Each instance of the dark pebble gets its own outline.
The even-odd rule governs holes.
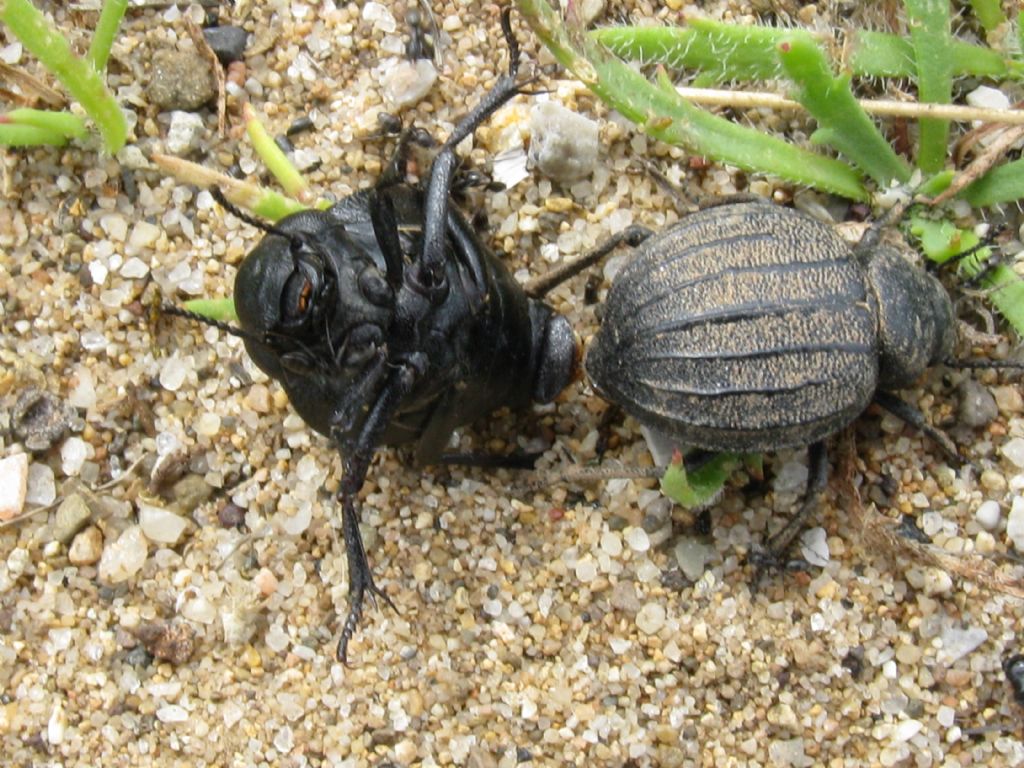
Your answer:
[[[244,29],[234,26],[217,26],[203,30],[204,37],[222,65],[226,66],[231,63],[242,59],[245,49],[248,35]]]
[[[225,528],[236,528],[242,525],[245,519],[246,510],[235,504],[230,502],[221,507],[218,513],[218,520],[221,526]]]
[[[281,151],[286,154],[291,154],[294,150],[294,146],[286,135],[279,135],[274,138],[274,142]]]
[[[196,110],[212,100],[216,94],[213,75],[208,61],[193,50],[181,51],[170,49],[163,49],[155,52],[152,57],[151,77],[147,90],[149,100],[163,111],[177,110],[190,111]]]
[[[302,116],[293,121],[286,131],[286,136],[291,137],[310,130],[314,127],[312,119],[308,116]]]
[[[16,437],[24,443],[26,448],[34,452],[42,452],[47,450],[60,440],[73,425],[77,418],[77,412],[55,395],[33,387],[28,389],[19,396],[12,411],[12,425]]]
[[[528,762],[532,761],[532,755],[528,748],[522,747],[517,747],[516,752],[516,757],[517,763],[521,763]]]
[[[136,631],[136,635],[145,648],[147,652],[157,659],[167,661],[175,665],[187,662],[195,650],[195,632],[189,625],[182,623],[169,624],[162,622],[154,622],[143,625]]]

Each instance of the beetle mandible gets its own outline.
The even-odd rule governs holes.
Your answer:
[[[365,596],[388,598],[375,584],[360,533],[356,499],[378,445],[415,443],[418,464],[439,461],[453,430],[499,408],[549,402],[571,381],[577,366],[576,338],[567,320],[538,299],[527,296],[504,265],[488,250],[452,203],[450,194],[457,165],[456,146],[521,89],[517,80],[519,51],[506,8],[500,17],[510,56],[508,71],[454,129],[434,157],[425,189],[405,182],[406,152],[415,132],[405,131],[389,165],[373,188],[350,195],[325,211],[309,210],[293,214],[272,225],[257,221],[228,204],[229,210],[268,233],[242,262],[235,281],[235,303],[241,329],[214,324],[243,337],[250,357],[265,373],[281,382],[295,410],[314,429],[334,440],[342,452],[344,474],[339,491],[349,576],[349,610],[337,647],[338,660],[347,661],[347,646],[359,622]]]
[[[586,356],[585,368],[598,393],[640,421],[690,446],[713,451],[758,452],[808,445],[811,466],[805,500],[799,512],[771,542],[768,555],[783,555],[824,490],[828,467],[824,440],[854,420],[873,401],[929,434],[955,462],[957,451],[947,436],[926,424],[922,415],[890,392],[910,386],[927,368],[948,358],[954,341],[954,313],[947,292],[935,278],[906,261],[895,249],[879,243],[880,226],[869,230],[853,249],[831,227],[797,211],[750,199],[726,200],[683,217],[677,224],[645,240],[614,280],[608,294],[604,317]]]

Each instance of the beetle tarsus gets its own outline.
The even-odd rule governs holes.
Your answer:
[[[788,552],[796,539],[804,529],[807,520],[815,510],[819,508],[827,483],[829,470],[827,450],[824,442],[819,441],[809,446],[808,452],[809,474],[803,502],[798,510],[782,529],[771,537],[764,548],[752,551],[748,559],[754,567],[753,586],[757,585],[768,571],[789,568]]]
[[[524,288],[525,293],[532,298],[540,298],[559,284],[575,276],[598,262],[619,246],[636,247],[654,234],[652,230],[640,225],[630,225],[614,235],[582,256],[548,271],[543,275],[530,281]]]
[[[874,394],[874,402],[882,408],[925,435],[931,439],[956,469],[970,462],[960,452],[949,436],[926,421],[924,415],[917,409],[893,394],[880,390]]]

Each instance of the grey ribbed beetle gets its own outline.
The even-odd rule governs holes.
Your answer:
[[[873,401],[928,433],[955,460],[956,449],[945,435],[925,424],[922,414],[887,392],[909,386],[930,366],[945,360],[953,347],[955,325],[951,301],[938,281],[878,242],[876,228],[853,250],[831,227],[796,211],[746,199],[699,210],[665,231],[647,238],[615,279],[607,299],[604,318],[586,357],[585,368],[598,393],[640,421],[690,446],[714,451],[759,452],[810,444],[811,471],[801,512],[772,540],[769,554],[781,555],[798,532],[806,515],[817,503],[828,477],[824,440],[854,420]]]

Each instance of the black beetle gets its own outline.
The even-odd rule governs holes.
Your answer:
[[[872,229],[853,250],[830,226],[794,210],[744,198],[701,209],[659,234],[648,237],[616,277],[609,292],[602,323],[587,353],[585,368],[597,391],[640,421],[690,446],[713,451],[758,452],[810,444],[811,468],[805,500],[799,513],[773,540],[769,555],[783,554],[824,489],[828,474],[824,440],[856,418],[873,401],[929,434],[955,460],[956,449],[945,435],[925,424],[922,414],[888,392],[911,385],[928,367],[948,358],[954,339],[954,314],[948,294],[936,279],[877,241],[880,228]]]
[[[1004,672],[1013,692],[1016,702],[1022,707],[1024,707],[1024,654],[1016,654],[1005,658],[1003,665]]]
[[[517,92],[518,49],[505,9],[501,25],[510,48],[509,71],[456,126],[431,163],[426,189],[405,182],[406,150],[417,133],[406,130],[390,164],[374,187],[346,197],[325,211],[308,210],[285,217],[273,225],[258,222],[228,204],[233,213],[268,232],[241,264],[235,281],[235,305],[242,330],[215,324],[244,338],[248,354],[262,370],[282,383],[294,408],[313,429],[335,440],[343,455],[344,475],[339,492],[348,563],[350,608],[337,648],[338,659],[346,661],[347,645],[360,620],[365,595],[387,597],[374,583],[360,534],[356,500],[376,448],[383,444],[415,443],[418,463],[438,462],[453,430],[497,409],[551,401],[574,377],[578,356],[575,336],[567,320],[538,299],[530,298],[505,267],[478,238],[449,199],[457,164],[456,146]]]

